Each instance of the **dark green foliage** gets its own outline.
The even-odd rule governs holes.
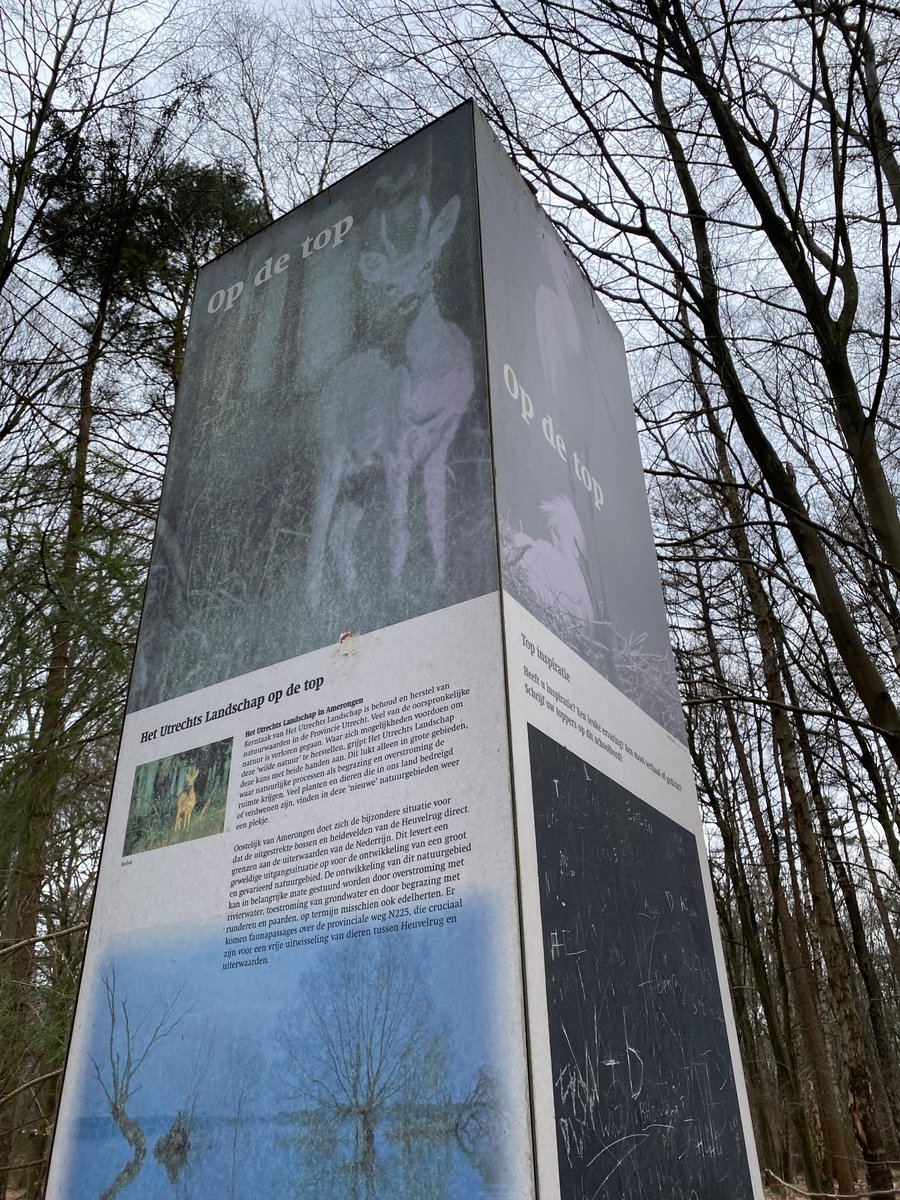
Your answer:
[[[90,136],[74,134],[66,138],[61,117],[54,117],[58,161],[44,166],[37,184],[48,200],[38,226],[39,237],[72,288],[96,292],[111,284],[117,304],[142,304],[158,290],[173,292],[183,286],[185,275],[262,225],[264,217],[258,202],[251,197],[242,173],[222,163],[207,165],[169,157],[165,125],[144,129],[136,113],[126,111],[108,132]],[[164,113],[164,123],[175,115]]]

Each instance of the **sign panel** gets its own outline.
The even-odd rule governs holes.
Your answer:
[[[562,1195],[628,1198],[644,1193],[682,1197],[727,1195],[735,1200],[752,1200],[741,1120],[695,837],[679,824],[621,787],[537,729],[528,727],[550,1043]]]
[[[724,978],[650,531],[620,338],[478,113],[466,104],[205,268],[198,287],[47,1192],[52,1200],[293,1195],[311,1200],[489,1200],[566,1196],[749,1200],[755,1166]]]
[[[714,907],[661,594],[621,337],[546,217],[483,121],[476,122],[493,438],[529,1025],[538,1194],[603,1200],[648,1197],[748,1200],[760,1186],[721,951],[711,917]]]
[[[520,1199],[533,1193],[521,964],[486,390],[471,108],[466,108],[424,131],[212,264],[200,278],[47,1193],[56,1200],[187,1195],[203,1200],[278,1194],[320,1200]]]
[[[365,633],[496,590],[496,579],[471,120],[465,111],[454,120],[430,127],[267,228],[202,271],[197,289],[129,702],[135,710],[335,642],[342,632]]]

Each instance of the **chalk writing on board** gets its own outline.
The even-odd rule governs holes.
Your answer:
[[[561,1195],[577,1200],[752,1200],[752,1189],[695,837],[531,726],[529,734]]]

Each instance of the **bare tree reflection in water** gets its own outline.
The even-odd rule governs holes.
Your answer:
[[[426,956],[411,943],[388,937],[376,942],[357,943],[325,955],[301,983],[295,1003],[285,1014],[283,1039],[292,1093],[302,1105],[294,1115],[301,1161],[297,1182],[297,1200],[420,1200],[474,1200],[491,1195],[499,1182],[500,1116],[496,1085],[485,1066],[466,1084],[455,1079],[449,1061],[452,1034],[431,999]]]
[[[423,1200],[485,1200],[496,1195],[508,1194],[499,1160],[495,1135],[468,1148],[448,1129],[442,1135],[412,1136],[395,1142],[378,1131],[374,1156],[367,1161],[355,1156],[353,1138],[348,1126],[338,1132],[336,1121],[328,1120],[335,1138],[324,1152],[320,1129],[312,1133],[308,1113],[298,1115],[299,1134],[293,1139],[300,1156],[294,1186],[296,1200]]]
[[[104,1095],[109,1116],[131,1149],[132,1156],[102,1193],[101,1200],[111,1200],[133,1183],[140,1172],[146,1155],[146,1136],[140,1123],[128,1110],[133,1094],[141,1087],[137,1081],[148,1060],[159,1048],[160,1043],[171,1036],[186,1014],[180,1007],[181,993],[180,989],[170,1001],[156,1000],[155,1005],[147,1004],[136,1018],[126,995],[119,995],[115,964],[101,974],[107,1021],[106,1053],[104,1058],[91,1057],[94,1075]]]

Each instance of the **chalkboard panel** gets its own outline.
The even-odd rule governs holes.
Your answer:
[[[753,1200],[695,837],[531,726],[529,732],[561,1196],[573,1200]]]

